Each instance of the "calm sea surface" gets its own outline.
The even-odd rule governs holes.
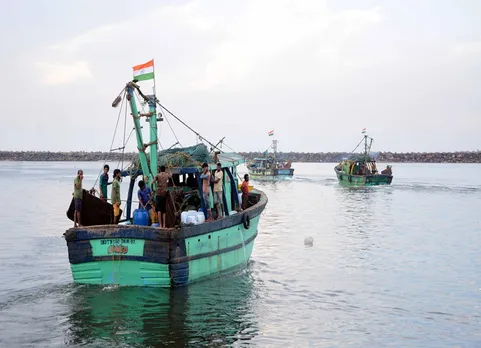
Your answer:
[[[394,179],[392,186],[360,189],[338,187],[332,164],[295,164],[295,177],[288,181],[253,184],[267,193],[269,202],[262,216],[252,258],[246,269],[176,290],[73,285],[63,233],[72,223],[65,214],[70,202],[74,176],[80,167],[85,171],[84,188],[92,187],[102,163],[0,162],[0,347],[61,347],[65,346],[114,347],[208,346],[311,347],[481,347],[481,164],[393,164]],[[312,237],[313,245],[304,245],[306,237]],[[126,179],[122,185],[125,192],[128,184]]]

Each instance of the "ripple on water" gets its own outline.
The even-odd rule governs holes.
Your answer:
[[[481,221],[478,209],[481,205],[481,166],[436,166],[396,165],[393,186],[351,189],[339,186],[333,174],[333,164],[295,164],[296,174],[292,180],[281,182],[252,182],[267,193],[269,202],[262,216],[251,260],[245,269],[185,288],[173,290],[109,286],[85,286],[72,284],[65,241],[61,235],[72,223],[64,217],[71,197],[73,175],[78,167],[83,167],[88,185],[95,181],[101,163],[59,163],[21,165],[0,163],[0,191],[7,197],[36,197],[36,204],[26,204],[22,198],[0,201],[0,217],[4,227],[0,231],[0,346],[53,347],[59,346],[152,347],[164,343],[174,346],[331,346],[340,347],[411,346],[416,347],[477,346],[481,345],[481,294],[479,282]],[[308,236],[314,240],[311,247],[303,243]],[[34,172],[37,180],[33,186],[28,179]],[[127,182],[122,182],[122,194],[126,195]]]

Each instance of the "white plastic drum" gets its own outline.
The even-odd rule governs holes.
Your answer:
[[[183,211],[181,214],[181,222],[183,223],[187,223],[187,218],[189,214],[189,212],[187,211]]]
[[[196,222],[197,224],[201,224],[205,222],[205,216],[203,212],[199,212],[201,213],[197,213],[196,218]]]

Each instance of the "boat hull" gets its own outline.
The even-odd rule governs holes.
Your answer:
[[[341,185],[350,186],[371,186],[386,185],[390,185],[392,181],[393,177],[392,175],[376,174],[372,175],[350,175],[337,170],[335,170],[338,180]]]
[[[167,287],[185,286],[190,283],[234,269],[247,263],[251,255],[257,233],[260,216],[267,202],[266,196],[262,194],[259,203],[238,214],[208,223],[197,225],[185,225],[177,229],[160,229],[147,226],[121,225],[109,225],[70,229],[65,233],[74,282],[85,284]],[[251,223],[246,228],[247,215]]]
[[[294,174],[294,168],[286,168],[284,169],[249,169],[249,175],[253,178],[270,178],[268,179],[277,178],[289,178],[293,176]]]

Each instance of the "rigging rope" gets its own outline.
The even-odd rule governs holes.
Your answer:
[[[168,125],[172,132],[178,144],[182,147],[183,147],[178,138],[171,125],[167,117],[165,116],[164,116],[168,124]]]
[[[99,179],[100,174],[103,172],[103,168],[107,162],[109,158],[109,156],[112,152],[112,148],[114,143],[117,130],[121,114],[123,108],[124,102],[126,98],[124,98],[126,92],[124,88],[118,95],[119,96],[123,94],[122,98],[123,102],[122,101],[121,105],[117,119],[116,125],[114,130],[114,134],[113,134],[109,152],[97,176],[93,186],[95,188],[96,185]]]
[[[223,151],[221,149],[212,143],[202,136],[192,128],[184,122],[178,117],[174,114],[168,109],[164,106],[157,100],[156,101],[157,105],[158,105],[173,117],[179,122],[195,134],[200,140],[204,140],[206,142],[212,147],[221,151]]]

